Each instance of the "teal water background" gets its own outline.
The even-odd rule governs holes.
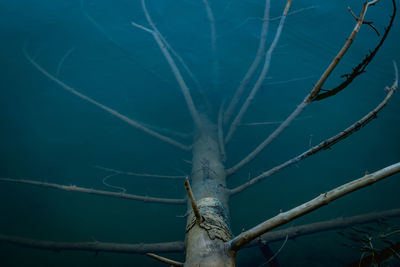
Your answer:
[[[150,34],[131,26],[131,21],[147,26],[139,1],[69,0],[38,1],[20,0],[10,1],[0,0],[0,152],[0,176],[111,190],[102,184],[102,180],[108,173],[95,167],[100,166],[127,171],[181,175],[190,173],[190,166],[183,160],[190,160],[191,155],[144,134],[62,89],[35,69],[24,56],[23,48],[49,72],[55,74],[59,67],[59,78],[79,91],[133,119],[159,127],[187,133],[193,130],[191,119],[183,98],[172,73]],[[176,216],[185,214],[185,207],[137,202],[1,182],[0,187],[0,233],[40,239],[63,241],[100,241],[130,243],[175,241],[184,239],[185,220]],[[400,97],[398,91],[377,118],[361,130],[328,150],[319,153],[285,170],[231,199],[232,230],[237,234],[278,213],[300,204],[332,188],[396,162],[400,160]],[[187,63],[200,82],[214,107],[214,118],[223,97],[231,97],[254,57],[258,45],[264,1],[227,0],[210,2],[216,19],[217,55],[220,64],[218,81],[214,80],[212,68],[213,61],[209,25],[202,1],[186,0],[147,0],[149,11],[161,32]],[[243,119],[245,123],[283,120],[300,103],[345,41],[356,22],[346,9],[349,5],[357,15],[363,6],[360,1],[328,1],[303,0],[293,1],[292,10],[304,10],[288,17],[280,40],[272,58],[270,71],[256,98]],[[252,162],[230,178],[228,184],[232,187],[308,149],[312,134],[312,144],[316,144],[349,126],[375,107],[385,96],[384,86],[391,85],[394,77],[392,60],[400,61],[400,25],[397,17],[387,40],[365,73],[335,97],[311,104],[288,129]],[[165,266],[145,256],[79,252],[48,252],[0,244],[0,266]],[[333,231],[290,240],[278,256],[281,266],[340,266],[358,259],[361,253],[340,245],[349,242]],[[293,225],[399,207],[399,174],[353,194],[289,224]],[[183,181],[116,176],[108,180],[111,184],[125,187],[128,193],[164,197],[184,198]],[[242,159],[278,125],[240,126],[227,148],[227,167]],[[352,47],[328,81],[326,87],[333,87],[341,81],[340,75],[349,72],[379,40],[372,28],[363,26]],[[382,0],[368,11],[367,16],[382,33],[391,13],[391,0]],[[242,251],[238,257],[238,266],[258,266],[265,261],[257,249]],[[271,17],[280,16],[284,6],[283,1],[272,1]],[[268,45],[272,40],[279,21],[274,19],[270,24]],[[183,254],[172,254],[167,257],[183,261]],[[193,93],[196,104],[201,105],[199,94]],[[176,138],[187,144],[191,144],[191,138]],[[275,243],[270,246],[276,251],[282,243]],[[399,225],[399,220],[390,220],[391,226]]]

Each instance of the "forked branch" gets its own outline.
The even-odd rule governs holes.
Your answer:
[[[129,194],[122,192],[113,192],[82,187],[80,187],[73,185],[63,185],[38,181],[22,179],[0,178],[0,181],[7,182],[27,184],[31,185],[51,188],[58,189],[66,191],[70,191],[79,192],[98,195],[119,198],[135,200],[147,202],[151,202],[169,204],[184,204],[186,200],[182,199],[176,199],[160,198],[144,196]]]
[[[305,215],[321,207],[326,205],[335,200],[362,188],[373,184],[390,176],[400,172],[400,162],[398,162],[373,173],[365,175],[363,177],[345,184],[323,194],[309,201],[286,212],[283,212],[272,218],[240,234],[228,243],[232,251],[237,251],[247,244],[264,233],[287,223],[297,218]]]
[[[398,73],[396,64],[394,62],[395,74],[395,80],[393,84],[390,89],[387,89],[388,92],[385,98],[376,108],[371,111],[361,119],[336,135],[328,139],[327,139],[315,146],[301,154],[271,169],[250,180],[244,184],[235,188],[229,191],[232,194],[236,194],[263,180],[277,172],[302,160],[321,151],[329,148],[338,142],[346,138],[355,132],[359,130],[369,122],[377,117],[377,113],[384,107],[397,89],[398,87]]]
[[[87,96],[79,92],[66,84],[51,74],[29,56],[25,49],[24,51],[25,56],[30,63],[38,70],[48,78],[56,83],[60,86],[65,90],[94,105],[107,112],[113,116],[138,129],[158,139],[168,143],[177,147],[184,150],[189,150],[192,148],[170,138],[160,134],[144,126],[138,122],[125,116],[121,114],[117,111],[96,101],[90,97]]]
[[[327,79],[340,61],[351,45],[360,28],[363,23],[365,15],[369,6],[373,5],[380,0],[376,0],[365,3],[356,25],[345,43],[341,49],[324,72],[321,76],[319,80],[313,88],[300,104],[297,107],[288,117],[285,121],[281,124],[260,144],[251,152],[244,158],[234,166],[227,170],[227,174],[231,174],[235,172],[242,167],[251,161],[269,144],[285,129],[289,126],[292,121],[299,115],[318,94],[321,90],[321,88]]]

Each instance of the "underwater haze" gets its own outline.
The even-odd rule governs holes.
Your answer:
[[[173,73],[151,34],[145,30],[133,26],[131,21],[149,28],[139,0],[12,0],[0,0],[0,126],[0,178],[26,179],[119,192],[123,188],[130,194],[171,198],[185,198],[183,181],[113,174],[103,168],[142,173],[177,175],[186,175],[191,173],[191,154],[145,134],[94,105],[65,90],[29,63],[28,56],[50,73],[78,91],[132,119],[140,122],[187,145],[192,143],[193,121]],[[66,242],[93,241],[128,243],[143,243],[183,241],[185,237],[186,219],[178,216],[186,214],[186,206],[142,202],[0,181],[0,234]],[[294,0],[277,46],[272,55],[270,69],[260,89],[227,147],[226,167],[231,167],[249,153],[261,142],[300,104],[345,42],[356,22],[347,7],[359,15],[363,2],[354,0],[338,1]],[[230,100],[255,56],[259,42],[265,0],[230,0],[208,1],[215,18],[216,50],[213,49],[209,22],[203,0],[146,0],[148,10],[159,30],[174,49],[184,60],[199,82],[201,91],[182,66],[178,64],[191,91],[196,106],[216,120],[222,100]],[[277,214],[301,204],[333,188],[400,161],[400,92],[396,92],[378,117],[343,141],[280,172],[230,199],[231,230],[236,235]],[[300,154],[314,145],[338,133],[358,120],[378,105],[386,95],[385,87],[392,85],[395,74],[392,61],[400,62],[400,25],[398,13],[386,41],[363,73],[348,87],[334,96],[310,104],[289,127],[254,160],[228,179],[228,187],[238,186],[252,177]],[[362,244],[348,238],[350,230],[341,230],[345,235],[332,231],[295,238],[282,246],[283,241],[272,243],[270,248],[275,252],[282,248],[277,258],[281,266],[342,266],[360,259]],[[143,255],[64,251],[56,252],[25,248],[0,242],[0,266],[166,266]],[[339,217],[400,208],[400,174],[351,194],[282,227],[295,226]],[[381,0],[367,11],[366,21],[372,21],[380,36],[369,25],[363,25],[352,46],[324,85],[327,90],[345,80],[341,75],[348,73],[378,44],[393,11],[392,0]],[[240,251],[237,260],[237,266],[269,266],[257,247]],[[274,38],[285,3],[272,0],[267,49]],[[400,226],[400,219],[390,219],[381,224],[368,224],[382,233]],[[165,254],[169,258],[184,262],[184,254]],[[393,259],[389,266],[400,266],[400,259]],[[400,242],[398,234],[393,236],[393,242]],[[388,246],[378,242],[375,249]],[[258,122],[272,123],[249,125]]]

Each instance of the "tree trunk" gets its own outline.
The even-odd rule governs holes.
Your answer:
[[[202,117],[201,129],[198,129],[194,142],[193,153],[191,182],[194,195],[199,209],[202,216],[201,221],[197,221],[193,211],[191,211],[187,221],[186,234],[186,257],[185,266],[235,266],[235,254],[230,251],[225,242],[231,240],[232,236],[230,228],[229,207],[228,205],[229,195],[226,189],[226,174],[222,162],[217,140],[216,127],[208,118]],[[190,203],[187,209],[191,210]]]

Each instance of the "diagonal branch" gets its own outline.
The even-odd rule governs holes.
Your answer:
[[[289,239],[294,239],[303,236],[321,232],[326,231],[341,229],[357,225],[364,224],[381,221],[385,219],[391,218],[395,218],[400,217],[400,209],[394,209],[378,212],[374,212],[348,217],[342,217],[329,220],[312,223],[298,226],[292,226],[282,230],[274,231],[263,234],[260,238],[268,242],[274,242],[284,240],[287,235]],[[256,239],[254,241],[248,244],[245,248],[250,247],[257,246]]]
[[[263,234],[271,230],[287,223],[297,218],[305,215],[328,204],[337,199],[360,189],[373,184],[390,176],[400,172],[400,162],[399,162],[370,174],[365,175],[361,178],[357,179],[324,193],[317,197],[309,201],[286,212],[283,212],[268,220],[242,233],[229,242],[228,243],[232,251],[239,251],[242,247]]]
[[[240,85],[237,89],[234,95],[225,112],[224,117],[224,124],[228,123],[242,95],[244,90],[247,86],[256,69],[257,69],[264,53],[265,45],[267,37],[269,22],[270,0],[266,0],[263,21],[262,28],[260,36],[260,40],[256,55],[250,67],[247,71],[243,79],[241,80]]]
[[[227,174],[231,174],[235,172],[246,164],[253,160],[258,154],[280,134],[283,130],[287,128],[290,124],[308,105],[318,94],[321,90],[321,88],[327,79],[340,61],[351,45],[360,28],[363,23],[364,18],[366,13],[369,6],[373,5],[380,0],[374,0],[364,4],[361,14],[358,21],[346,42],[327,68],[313,88],[300,104],[297,107],[288,117],[285,121],[280,124],[277,129],[270,134],[267,138],[243,159],[231,168],[227,170]]]
[[[155,40],[161,51],[168,63],[179,85],[193,120],[196,126],[201,130],[201,122],[200,117],[192,99],[189,89],[186,84],[179,70],[169,52],[164,41],[165,39],[157,29],[150,16],[145,4],[145,0],[141,0],[142,6],[145,15],[147,20],[152,29],[150,32]],[[137,27],[135,22],[131,24]]]
[[[346,138],[355,132],[359,130],[364,126],[377,117],[377,113],[385,106],[394,93],[398,86],[398,80],[397,69],[395,66],[396,74],[396,78],[391,88],[389,89],[387,94],[385,98],[376,108],[371,111],[361,119],[336,135],[326,140],[297,156],[265,172],[254,178],[242,185],[230,190],[230,194],[234,194],[238,193],[263,180],[277,172],[302,160],[321,151],[329,148],[338,142]]]
[[[387,37],[389,32],[393,25],[393,23],[396,13],[396,5],[395,0],[392,0],[393,8],[393,12],[390,21],[388,25],[385,29],[384,33],[378,44],[373,51],[370,51],[364,58],[362,62],[355,67],[351,73],[345,74],[341,76],[347,79],[333,89],[325,89],[317,94],[313,101],[318,101],[329,97],[335,95],[344,89],[357,77],[361,74],[365,72],[365,70],[368,65],[373,59],[376,54],[383,44]]]
[[[0,242],[11,244],[24,247],[31,248],[54,251],[58,252],[63,251],[91,251],[96,253],[101,252],[123,253],[132,254],[145,254],[150,252],[167,253],[173,253],[182,252],[184,248],[183,242],[178,241],[174,242],[152,243],[126,244],[120,243],[98,242],[100,241],[88,242],[60,242],[45,240],[40,240],[4,235],[0,234]]]
[[[27,59],[34,67],[48,78],[59,85],[65,90],[92,104],[107,112],[113,116],[138,129],[158,139],[168,143],[177,147],[184,150],[190,150],[190,147],[183,144],[170,138],[160,134],[144,126],[138,122],[123,115],[117,111],[104,105],[85,95],[79,92],[66,84],[48,72],[40,65],[29,56],[25,49],[24,54]]]
[[[0,181],[7,182],[27,184],[37,186],[52,188],[61,190],[79,192],[98,195],[110,197],[128,199],[142,201],[147,202],[151,202],[169,204],[185,204],[185,199],[176,199],[160,198],[127,194],[123,192],[113,192],[82,187],[80,187],[73,185],[63,185],[38,181],[22,179],[0,178]]]
[[[172,260],[155,254],[153,253],[146,253],[146,255],[154,259],[159,261],[170,265],[171,266],[178,266],[183,267],[184,265],[183,263]]]
[[[263,68],[257,80],[250,93],[231,124],[225,140],[227,144],[230,140],[238,125],[240,124],[241,120],[259,89],[264,81],[270,66],[272,54],[280,38],[283,27],[289,10],[292,2],[292,0],[287,0],[286,5],[274,38],[268,50],[265,55],[264,64]],[[258,61],[257,64],[258,66]]]

